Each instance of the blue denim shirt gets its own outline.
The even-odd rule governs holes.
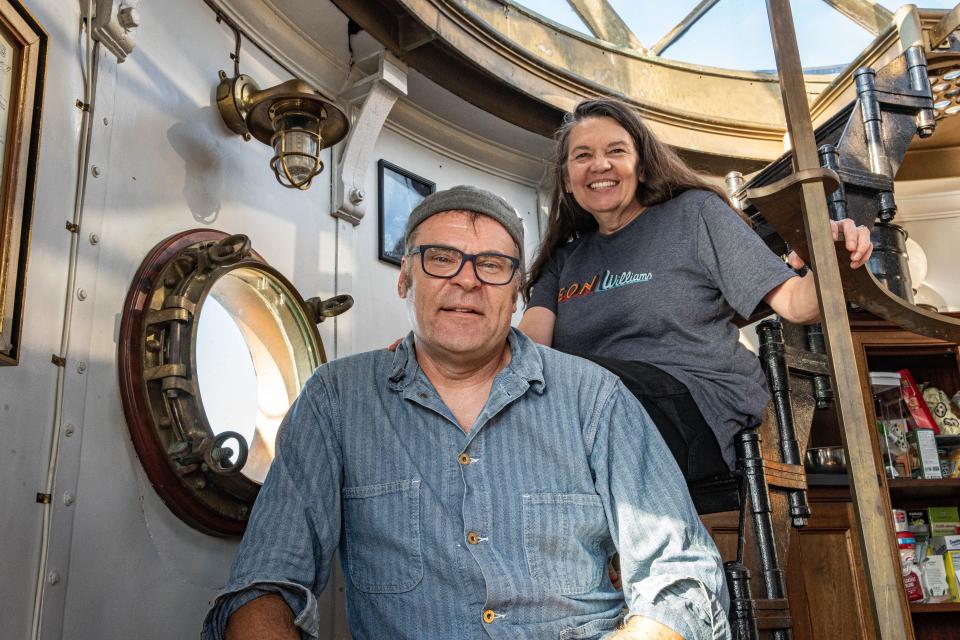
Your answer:
[[[418,365],[411,334],[394,353],[384,350],[343,358],[318,368],[291,409],[278,436],[276,457],[260,493],[226,587],[207,616],[202,638],[222,639],[228,616],[245,602],[273,590],[289,603],[304,637],[318,638],[316,598],[328,582],[332,555],[338,548],[346,580],[349,624],[355,638],[475,639],[602,638],[635,614],[656,619],[689,639],[728,639],[727,598],[719,553],[697,517],[676,462],[641,405],[612,374],[587,361],[536,345],[514,329],[509,336],[512,360],[496,377],[486,404],[469,433],[464,432]],[[612,587],[606,571],[607,557],[619,550],[624,592]]]

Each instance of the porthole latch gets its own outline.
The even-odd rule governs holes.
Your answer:
[[[305,305],[315,323],[318,324],[322,322],[327,318],[337,316],[352,308],[354,301],[352,297],[348,294],[341,294],[325,299],[318,297],[314,297],[305,301]]]

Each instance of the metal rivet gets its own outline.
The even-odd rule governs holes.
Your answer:
[[[104,126],[107,126],[109,123],[109,121],[107,117],[104,117],[102,121],[103,121]]]
[[[47,581],[51,585],[57,584],[60,580],[60,576],[59,572],[55,571],[48,572]]]
[[[68,491],[63,494],[63,502],[65,506],[70,506],[74,503],[75,499],[75,493]]]
[[[86,291],[82,288],[77,289],[77,298],[82,301],[86,300],[87,299],[87,295]]]
[[[84,374],[87,369],[87,363],[84,361],[79,361],[77,364],[77,372],[80,374]]]
[[[89,236],[89,241],[91,245],[96,245],[98,244],[100,240],[99,236],[95,233],[91,233]]]
[[[99,167],[96,165],[92,165],[91,169],[91,173],[93,177],[97,178],[101,175],[101,171]]]
[[[66,437],[70,437],[74,434],[75,430],[75,429],[74,425],[70,424],[66,424],[64,427],[64,433]]]

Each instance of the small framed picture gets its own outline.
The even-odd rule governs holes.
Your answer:
[[[47,34],[19,1],[0,0],[0,365],[17,365],[20,354],[28,251],[36,181],[37,157],[40,135],[40,116],[47,41]]]
[[[380,159],[378,163],[379,183],[379,260],[400,266],[404,251],[404,231],[410,212],[427,196],[433,193],[436,188],[435,183],[418,176],[387,161]]]

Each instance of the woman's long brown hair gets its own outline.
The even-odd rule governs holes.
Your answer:
[[[576,202],[572,194],[565,191],[566,163],[570,134],[577,124],[588,118],[610,117],[626,130],[633,141],[638,156],[636,200],[646,207],[664,202],[690,189],[704,189],[715,193],[728,203],[727,195],[718,187],[709,183],[683,161],[673,149],[658,140],[629,105],[614,99],[604,98],[581,102],[572,113],[568,113],[554,137],[556,142],[552,159],[553,171],[552,193],[546,233],[542,237],[538,252],[522,289],[524,301],[529,302],[532,289],[544,267],[558,247],[598,227],[596,220]]]

